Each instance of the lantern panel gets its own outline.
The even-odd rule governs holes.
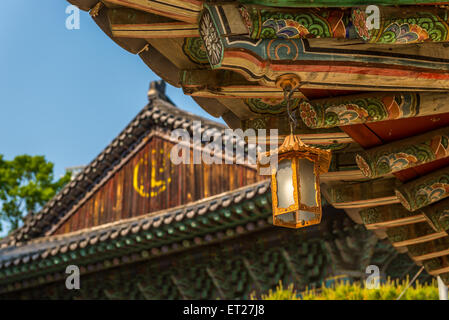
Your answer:
[[[283,223],[290,224],[294,224],[296,223],[296,219],[295,212],[291,212],[289,213],[281,214],[276,216],[276,220],[278,220]]]
[[[299,212],[298,219],[299,221],[303,221],[307,222],[313,220],[314,220],[318,217],[316,217],[316,213],[307,211],[304,211],[300,210]]]
[[[277,190],[278,205],[276,206],[279,208],[288,208],[295,204],[294,191],[293,171],[292,166],[292,159],[285,159],[279,162],[278,167],[276,174]]]
[[[318,207],[317,198],[317,192],[316,177],[314,169],[315,163],[307,159],[303,158],[304,159],[299,159],[299,169],[297,174],[299,182],[299,189],[300,203],[309,207]],[[306,220],[305,218],[300,220]]]

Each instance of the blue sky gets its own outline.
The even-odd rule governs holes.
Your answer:
[[[66,167],[88,164],[128,123],[147,102],[146,92],[150,81],[159,79],[137,56],[129,53],[117,45],[101,31],[86,12],[81,12],[80,30],[66,30],[65,21],[68,16],[65,11],[69,3],[64,0],[1,0],[2,6],[0,13],[0,138],[0,151],[8,160],[19,154],[45,155],[48,160],[55,163],[55,172],[57,176],[63,174]],[[167,92],[171,99],[181,108],[202,116],[212,118],[189,97],[184,95],[181,89],[168,86]]]

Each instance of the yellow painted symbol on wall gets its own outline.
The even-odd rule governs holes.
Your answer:
[[[164,155],[164,150],[160,148],[159,152],[162,157],[162,165],[158,170],[156,160],[154,156],[156,154],[156,150],[152,148],[151,152],[152,154],[151,165],[150,190],[146,190],[145,185],[145,181],[147,181],[147,171],[144,171],[144,174],[139,175],[139,170],[142,165],[148,166],[148,154],[143,158],[141,158],[134,168],[133,181],[133,186],[135,190],[140,196],[148,198],[149,197],[154,197],[167,190],[167,185],[171,183],[171,177],[169,177],[165,180],[159,180],[156,173],[163,174],[166,162],[166,158]],[[170,154],[167,152],[167,158],[170,159]]]

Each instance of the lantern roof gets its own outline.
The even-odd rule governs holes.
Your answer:
[[[322,149],[315,147],[307,145],[301,141],[301,139],[297,135],[289,134],[285,139],[283,143],[276,150],[269,152],[260,155],[258,163],[259,163],[259,166],[268,166],[270,158],[276,156],[280,159],[297,157],[302,158],[308,158],[313,161],[317,163],[318,174],[328,172],[331,161],[332,155],[330,150]],[[260,161],[262,157],[264,157],[264,161]]]

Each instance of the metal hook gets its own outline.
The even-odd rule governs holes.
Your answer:
[[[284,99],[286,102],[287,106],[286,110],[289,118],[290,129],[290,133],[293,134],[298,122],[296,115],[296,110],[294,111],[291,110],[291,99],[295,91],[299,89],[301,86],[301,82],[294,87],[292,89],[289,85],[284,87]]]

